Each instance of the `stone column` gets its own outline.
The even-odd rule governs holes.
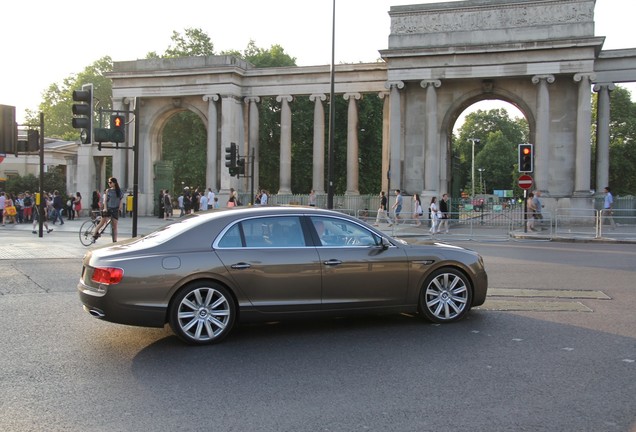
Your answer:
[[[207,116],[208,120],[206,148],[206,184],[213,189],[215,193],[219,191],[218,176],[219,159],[218,154],[218,110],[217,103],[220,99],[219,94],[213,94],[209,95],[204,95],[203,100],[209,103],[208,104]]]
[[[390,100],[388,92],[379,92],[377,96],[383,100],[383,108],[382,139],[382,167],[381,178],[382,180],[381,187],[383,191],[388,192],[388,175],[390,163],[389,156],[389,148],[390,136],[389,138],[390,126],[389,121],[390,117],[389,112],[390,107],[389,100]]]
[[[326,100],[326,94],[313,94],[309,96],[309,100],[315,103],[314,109],[313,152],[313,157],[312,188],[318,196],[325,193],[324,185],[325,181],[325,118],[324,107],[322,103]]]
[[[437,80],[425,81],[420,82],[421,87],[426,88],[426,139],[424,156],[425,156],[424,186],[423,197],[439,196],[440,160],[440,153],[437,126],[438,121],[437,110],[437,95],[436,88],[441,87],[441,81]]]
[[[598,93],[597,122],[597,139],[596,162],[596,193],[602,192],[603,188],[609,185],[609,151],[610,131],[609,127],[610,123],[610,92],[615,89],[614,83],[599,83],[594,85],[594,91]]]
[[[401,138],[402,134],[401,103],[399,90],[404,88],[405,85],[403,81],[396,81],[392,82],[386,82],[385,87],[390,90],[389,113],[389,137],[390,141],[389,148],[389,182],[387,189],[396,189],[401,188],[402,176],[402,171],[403,151]],[[390,197],[390,191],[387,190],[387,197]]]
[[[359,195],[359,147],[358,132],[359,124],[357,104],[356,101],[362,98],[361,93],[345,93],[343,99],[348,100],[347,147],[347,180],[346,195]]]
[[[586,73],[575,74],[573,78],[575,82],[579,82],[577,108],[576,152],[576,160],[574,184],[574,196],[590,196],[591,178],[590,172],[591,162],[590,128],[591,126],[591,81],[594,77],[594,74]]]
[[[246,166],[246,170],[250,170],[249,160],[254,164],[254,184],[255,190],[260,189],[259,172],[259,163],[260,159],[259,152],[259,142],[260,120],[258,106],[257,104],[260,102],[260,97],[246,97],[245,100],[249,107],[248,120],[248,138],[249,150],[247,153],[250,157]],[[250,175],[251,172],[246,171],[246,175]]]
[[[281,108],[281,131],[280,154],[280,182],[278,194],[291,194],[291,125],[292,121],[291,116],[291,110],[289,104],[293,101],[293,97],[290,95],[280,95],[282,96],[277,96],[276,101],[282,103]]]
[[[549,187],[549,164],[550,142],[550,102],[548,84],[553,84],[556,78],[552,75],[537,75],[532,77],[532,83],[538,85],[537,92],[537,111],[536,134],[536,143],[534,143],[534,150],[535,156],[533,177],[534,175],[535,188],[547,194]]]

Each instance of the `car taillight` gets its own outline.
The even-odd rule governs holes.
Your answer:
[[[108,267],[106,268],[95,268],[91,279],[93,282],[101,284],[112,285],[119,283],[123,277],[123,269],[119,268],[114,268]]]

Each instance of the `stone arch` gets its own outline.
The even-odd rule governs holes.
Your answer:
[[[536,118],[530,104],[522,97],[504,88],[486,86],[482,83],[480,88],[476,87],[466,92],[452,101],[448,106],[443,114],[440,126],[441,163],[442,169],[440,173],[440,184],[442,192],[450,192],[451,180],[452,141],[453,127],[457,121],[461,113],[472,105],[479,102],[487,100],[499,100],[509,103],[519,109],[525,117],[528,123],[529,129],[529,138],[530,142],[534,142],[534,138],[536,131]]]

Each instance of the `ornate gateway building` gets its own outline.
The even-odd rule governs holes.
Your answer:
[[[398,187],[427,196],[439,195],[450,190],[450,162],[452,127],[464,109],[481,100],[497,99],[513,104],[526,116],[535,150],[535,186],[542,191],[548,207],[591,207],[591,91],[599,92],[598,151],[595,185],[607,185],[609,160],[609,94],[615,83],[636,81],[636,49],[602,51],[604,37],[594,35],[594,0],[468,0],[390,7],[391,24],[387,49],[379,50],[383,63],[337,65],[335,69],[335,95],[348,101],[347,168],[347,194],[358,194],[358,102],[363,94],[375,93],[384,100],[382,173],[389,173],[389,178],[383,178],[383,189]],[[242,155],[254,149],[256,179],[260,160],[258,137],[259,126],[258,105],[262,97],[275,97],[281,107],[280,132],[280,193],[291,193],[291,124],[294,96],[309,96],[315,105],[314,132],[313,187],[317,193],[325,192],[325,109],[330,91],[330,66],[319,66],[258,69],[243,61],[227,56],[141,60],[115,63],[112,74],[114,109],[133,110],[137,103],[140,117],[135,120],[139,135],[139,215],[152,213],[157,163],[161,161],[162,129],[174,113],[185,110],[196,113],[207,127],[207,157],[206,186],[224,192],[243,185],[226,171],[222,149],[236,142]],[[102,160],[105,155],[113,156],[113,173],[123,186],[131,186],[133,177],[132,151],[98,151],[95,146],[80,146],[76,165],[69,171],[76,172],[77,188],[87,197],[92,187],[103,188]],[[133,142],[134,130],[131,126],[127,142]]]

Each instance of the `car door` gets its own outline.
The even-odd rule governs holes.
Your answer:
[[[215,244],[215,250],[233,280],[255,308],[263,312],[283,312],[319,310],[321,302],[321,275],[322,267],[315,247],[308,245],[298,216],[266,216],[250,218],[240,221],[229,227]]]
[[[344,309],[401,305],[405,303],[408,284],[408,265],[405,252],[397,246],[382,247],[380,236],[367,228],[347,219],[335,217],[313,216],[309,218],[315,230],[314,234],[318,253],[322,270],[322,295],[323,309]]]

